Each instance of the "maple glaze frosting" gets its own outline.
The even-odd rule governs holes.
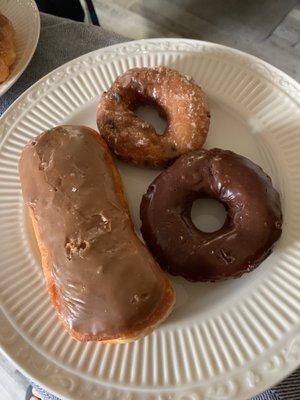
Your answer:
[[[115,169],[110,166],[112,161],[106,146],[101,146],[95,136],[100,135],[87,127],[63,126],[47,131],[29,142],[23,151],[19,166],[24,202],[32,210],[35,224],[38,228],[38,238],[47,251],[47,261],[49,273],[45,273],[48,287],[56,308],[66,327],[74,332],[82,339],[96,338],[110,339],[130,336],[130,332],[141,330],[155,320],[154,315],[165,312],[171,307],[173,293],[166,279],[156,263],[134,232],[121,186],[116,183],[120,179]],[[167,291],[171,297],[165,299]]]
[[[107,142],[111,150],[120,158],[130,163],[140,165],[148,165],[154,167],[168,165],[182,154],[202,147],[209,129],[210,117],[205,93],[191,78],[165,66],[161,66],[153,68],[136,68],[128,70],[117,78],[108,91],[103,93],[97,112],[97,120],[99,132]],[[150,104],[156,107],[162,117],[166,119],[167,126],[163,135],[158,135],[152,125],[135,115],[134,110],[142,104]]]
[[[279,194],[272,185],[270,177],[258,166],[246,158],[227,150],[213,149],[196,151],[182,156],[170,167],[159,175],[150,186],[143,198],[141,206],[142,234],[145,241],[163,268],[176,275],[181,275],[191,281],[212,281],[232,277],[236,277],[257,267],[270,253],[273,245],[281,235],[282,215]],[[191,210],[193,202],[200,197],[208,197],[220,200],[227,210],[227,217],[223,227],[215,232],[203,232],[196,228],[191,219]]]

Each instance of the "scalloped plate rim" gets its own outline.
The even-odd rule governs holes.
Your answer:
[[[155,38],[151,39],[144,39],[128,41],[116,44],[91,51],[73,59],[56,68],[48,73],[24,91],[7,109],[1,116],[0,119],[7,115],[15,105],[25,97],[30,92],[44,81],[48,79],[51,75],[68,66],[74,63],[94,54],[104,52],[108,49],[113,51],[119,48],[127,45],[149,43],[158,43],[166,41],[175,42],[180,41],[180,38]],[[269,63],[258,57],[235,48],[228,46],[208,41],[192,39],[181,39],[188,43],[192,43],[200,45],[207,45],[212,47],[216,47],[222,49],[235,53],[254,61],[261,63],[283,77],[294,85],[300,93],[300,84],[293,78],[283,71]],[[117,54],[117,57],[122,55]],[[286,94],[291,97],[287,92]],[[300,105],[300,98],[299,103]]]

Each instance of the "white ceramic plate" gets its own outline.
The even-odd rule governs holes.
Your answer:
[[[300,355],[300,298],[300,129],[299,86],[295,81],[275,68],[256,58],[229,48],[210,43],[181,39],[159,39],[126,43],[92,52],[68,63],[42,79],[17,100],[3,116],[0,123],[0,225],[1,229],[0,252],[0,343],[5,353],[32,379],[64,398],[98,400],[229,400],[246,399],[275,384],[299,365]],[[212,117],[211,126],[206,147],[217,146],[233,150],[248,157],[263,167],[271,176],[281,195],[284,215],[283,233],[271,256],[253,272],[239,279],[218,283],[190,283],[180,278],[172,278],[178,298],[175,310],[165,323],[144,339],[130,344],[110,345],[76,342],[64,332],[49,301],[39,263],[31,244],[22,202],[17,165],[22,148],[29,139],[50,127],[66,123],[85,124],[95,128],[95,112],[100,93],[109,87],[117,75],[134,66],[152,66],[165,64],[193,77],[208,93]],[[138,213],[141,196],[157,172],[132,167],[119,163],[134,220],[139,227]],[[216,223],[203,206],[202,217],[208,227]]]
[[[34,0],[0,0],[0,13],[4,14],[11,22],[16,32],[16,38],[17,58],[15,63],[12,67],[8,79],[4,82],[0,84],[0,97],[12,86],[24,71],[26,68],[33,55],[37,45],[40,31],[40,16],[36,4]]]

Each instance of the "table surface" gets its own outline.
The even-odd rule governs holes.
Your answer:
[[[215,42],[237,48],[257,56],[274,65],[299,81],[300,77],[299,61],[300,57],[300,4],[298,0],[170,0],[93,0],[102,27],[133,39],[156,37],[184,37]]]
[[[300,3],[296,0],[263,0],[259,1],[247,0],[242,1],[237,0],[112,0],[93,0],[101,26],[109,30],[113,30],[118,33],[129,38],[136,39],[156,37],[185,37],[216,42],[243,50],[259,57],[276,66],[296,79],[300,82]],[[0,400],[24,400],[28,382],[0,353]]]

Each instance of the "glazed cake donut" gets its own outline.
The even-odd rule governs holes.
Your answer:
[[[119,76],[107,92],[104,92],[99,104],[97,114],[97,122],[99,131],[117,157],[132,164],[156,167],[164,167],[168,165],[181,155],[192,150],[201,148],[206,138],[209,129],[210,117],[206,97],[203,91],[191,78],[165,66],[153,68],[134,68]],[[134,110],[142,104],[150,104],[155,105],[160,114],[167,122],[167,127],[162,135],[158,135],[153,126],[135,115]]]
[[[159,175],[150,186],[141,203],[142,236],[161,266],[172,274],[182,276],[191,281],[213,281],[239,276],[254,269],[270,254],[273,245],[281,235],[282,215],[279,195],[272,185],[271,179],[262,169],[247,158],[226,150],[214,149],[196,151],[182,156],[170,167]],[[227,217],[223,227],[215,232],[203,232],[197,229],[191,219],[191,210],[194,200],[202,197],[208,197],[220,200],[227,210]]]

